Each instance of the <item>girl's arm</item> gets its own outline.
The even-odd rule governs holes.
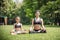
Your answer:
[[[15,30],[15,26],[16,22],[13,26],[14,31]]]
[[[22,26],[22,23],[21,26],[21,30],[24,30]]]
[[[14,32],[15,30],[15,25],[14,23],[13,28],[11,32]]]

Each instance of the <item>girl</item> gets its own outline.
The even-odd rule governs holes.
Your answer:
[[[27,33],[27,31],[22,28],[22,24],[20,22],[20,17],[17,17],[15,18],[16,22],[14,25],[14,28],[11,32],[12,35],[14,35],[22,33]]]
[[[44,34],[46,31],[46,30],[43,24],[43,19],[39,17],[40,15],[39,10],[37,10],[35,14],[36,17],[33,19],[32,20],[32,27],[30,29],[29,33],[35,33],[35,32],[39,33],[43,32]]]

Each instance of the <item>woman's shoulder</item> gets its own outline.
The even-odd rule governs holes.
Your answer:
[[[42,20],[44,19],[40,17],[41,22]]]
[[[40,19],[44,19],[42,18],[40,17]]]

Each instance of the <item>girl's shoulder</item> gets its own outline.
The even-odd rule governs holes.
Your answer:
[[[21,25],[22,25],[22,23],[18,23]]]
[[[14,25],[22,25],[22,23],[14,23]]]
[[[32,18],[32,20],[33,22],[35,18]]]

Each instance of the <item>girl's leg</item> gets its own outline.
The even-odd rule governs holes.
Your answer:
[[[27,30],[22,30],[21,32],[22,34],[29,33]]]
[[[12,35],[16,35],[17,33],[16,34],[15,30],[13,30],[9,33]]]

